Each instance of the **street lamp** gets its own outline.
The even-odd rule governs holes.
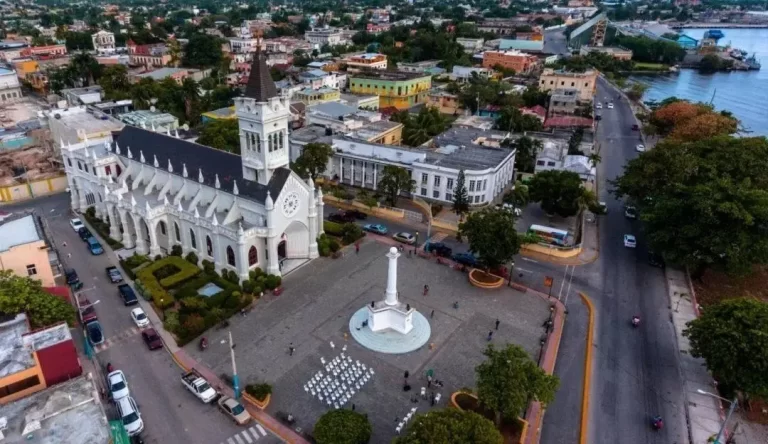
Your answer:
[[[721,426],[715,439],[714,444],[720,444],[720,440],[725,430],[725,428],[738,403],[738,398],[735,397],[732,401],[729,400],[712,393],[699,389],[696,391],[701,394],[716,398],[729,403],[730,407],[724,422]]]
[[[234,352],[235,346],[233,343],[231,331],[229,331],[228,334],[230,350],[232,364],[233,374],[233,387],[235,399],[239,399],[241,395],[240,385],[239,380],[239,376],[237,373],[235,359],[235,354]]]

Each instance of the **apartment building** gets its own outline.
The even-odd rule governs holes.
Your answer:
[[[374,94],[379,96],[379,106],[383,108],[388,107],[394,107],[401,110],[406,109],[422,103],[426,103],[431,85],[431,79],[429,75],[382,71],[378,72],[361,73],[350,78],[349,83],[350,92],[358,94]]]
[[[536,69],[540,66],[540,60],[535,56],[514,50],[506,51],[486,51],[483,55],[483,67],[490,68],[500,66],[504,68],[513,70],[519,74],[527,74]]]
[[[539,78],[539,88],[543,91],[551,91],[557,89],[569,88],[578,90],[578,101],[592,101],[596,90],[597,70],[589,70],[585,72],[569,72],[562,70],[557,70],[549,68],[545,68]]]

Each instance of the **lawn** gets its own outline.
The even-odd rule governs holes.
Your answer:
[[[634,65],[635,70],[659,71],[665,71],[670,68],[666,65],[658,63],[635,62]]]
[[[716,271],[708,270],[704,274],[700,280],[694,279],[693,284],[696,294],[697,302],[701,305],[705,307],[723,300],[741,297],[753,297],[768,302],[768,267],[762,266],[755,266],[752,272],[744,276],[730,276],[725,273]]]

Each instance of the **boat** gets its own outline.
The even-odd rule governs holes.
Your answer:
[[[750,70],[760,70],[761,68],[761,64],[756,58],[756,54],[753,54],[753,55],[745,59],[744,61],[747,65]]]

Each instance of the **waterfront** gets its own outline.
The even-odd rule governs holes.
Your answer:
[[[731,111],[742,123],[743,127],[753,135],[768,135],[768,70],[768,29],[722,29],[726,36],[718,44],[725,46],[730,42],[731,46],[747,51],[750,56],[754,53],[762,65],[762,70],[745,72],[739,71],[708,74],[702,74],[695,70],[686,69],[677,74],[645,76],[633,76],[632,79],[641,82],[649,87],[645,95],[645,100],[661,100],[673,96],[693,101],[709,102],[714,97],[713,103],[716,109]],[[699,40],[707,29],[686,29],[681,32]]]

